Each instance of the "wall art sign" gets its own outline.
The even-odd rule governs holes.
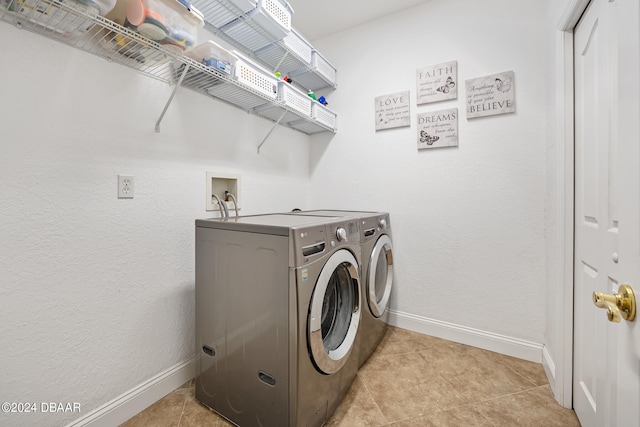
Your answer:
[[[375,104],[376,130],[380,130],[398,127],[410,126],[410,107],[409,105],[410,91],[403,91],[381,96],[375,97]]]
[[[417,105],[457,98],[457,62],[456,60],[422,68],[416,69],[417,95]]]
[[[506,72],[490,75],[483,77],[466,80],[467,114],[468,119],[472,118],[516,112],[515,99],[514,71],[508,71]]]
[[[441,110],[423,113],[417,115],[418,129],[418,134],[417,145],[418,149],[434,148],[456,146],[458,145],[458,109],[455,108]]]

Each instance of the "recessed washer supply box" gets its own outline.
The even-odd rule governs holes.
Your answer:
[[[228,51],[211,40],[209,40],[195,47],[195,48],[186,54],[188,56],[197,61],[228,75],[231,75],[234,67],[237,61],[236,57]]]
[[[144,36],[166,46],[173,46],[182,51],[187,51],[193,48],[197,41],[197,30],[204,25],[202,14],[194,7],[188,3],[175,0],[129,0],[126,13],[125,26],[134,29]]]

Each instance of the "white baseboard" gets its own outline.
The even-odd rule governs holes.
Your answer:
[[[119,425],[148,407],[182,385],[194,378],[196,371],[197,356],[174,366],[150,379],[84,416],[72,422],[66,427],[78,427],[82,426],[99,427],[111,427]]]
[[[546,346],[543,349],[543,358],[542,363],[550,385],[551,389],[555,395],[556,389],[556,368],[552,358]]]
[[[452,341],[538,363],[542,362],[543,345],[541,344],[497,334],[437,320],[406,313],[390,310],[389,323],[394,326]]]

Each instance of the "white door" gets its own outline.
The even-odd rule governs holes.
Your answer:
[[[592,299],[593,292],[617,293],[620,285],[627,283],[636,291],[640,290],[640,149],[640,91],[638,83],[640,76],[640,13],[637,0],[593,0],[576,27],[574,39],[575,88],[575,223],[574,346],[574,408],[583,427],[622,426],[640,426],[640,322],[621,319],[619,323],[609,322],[606,311],[595,306]]]

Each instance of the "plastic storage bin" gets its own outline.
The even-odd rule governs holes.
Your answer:
[[[277,120],[284,124],[305,119],[308,120],[311,118],[311,111],[313,100],[306,94],[297,89],[287,82],[279,81],[278,86],[277,100],[283,105],[287,106],[290,110],[284,109],[280,104],[271,104],[263,105],[255,109],[256,113],[262,116],[276,121]],[[293,109],[296,113],[289,111]]]
[[[331,65],[318,51],[314,50],[312,53],[311,67],[308,69],[302,69],[290,72],[290,75],[294,81],[302,86],[312,90],[316,90],[326,86],[334,87],[336,83],[336,68]]]
[[[237,59],[232,76],[240,83],[270,98],[275,100],[277,96],[277,91],[278,79],[268,71],[242,55],[235,50],[231,52]]]
[[[313,46],[307,41],[292,28],[290,33],[281,41],[284,48],[279,43],[273,43],[261,49],[255,53],[258,58],[266,64],[274,68],[277,67],[279,71],[285,74],[303,67],[310,67],[312,59]],[[296,56],[287,53],[293,52]]]
[[[8,9],[26,17],[28,21],[59,33],[79,36],[85,33],[95,23],[91,18],[100,14],[105,15],[115,6],[115,0],[99,0],[95,1],[91,0],[84,1],[68,0],[62,0],[58,3],[46,0],[14,0],[8,2]]]
[[[268,71],[248,59],[235,50],[230,52],[237,58],[231,77],[238,83],[236,84],[228,83],[215,86],[207,90],[209,94],[216,97],[243,108],[249,110],[276,100],[278,79]]]
[[[219,28],[232,21],[242,15],[256,8],[258,0],[196,0],[191,3],[202,12],[205,22],[215,27]]]
[[[210,40],[198,45],[186,55],[197,61],[228,75],[231,75],[237,60],[235,56],[228,51],[212,41]]]
[[[246,14],[246,17],[240,17],[223,26],[221,29],[226,35],[232,38],[250,50],[255,51],[260,49],[275,41],[282,40],[291,30],[291,19],[293,11],[286,1],[283,3],[277,0],[259,0],[256,8]]]
[[[334,130],[336,129],[337,121],[337,115],[332,111],[323,105],[318,102],[312,102],[312,116],[317,122],[322,124]]]
[[[183,3],[177,0],[129,0],[127,8],[125,25],[137,31],[144,36],[161,44],[176,47],[184,51],[189,50],[195,46],[197,39],[197,30],[204,25],[202,14],[194,7],[187,8]]]
[[[297,111],[304,116],[308,118],[312,116],[312,104],[317,102],[304,93],[297,89],[287,82],[279,81],[278,86],[277,100],[289,107]]]

